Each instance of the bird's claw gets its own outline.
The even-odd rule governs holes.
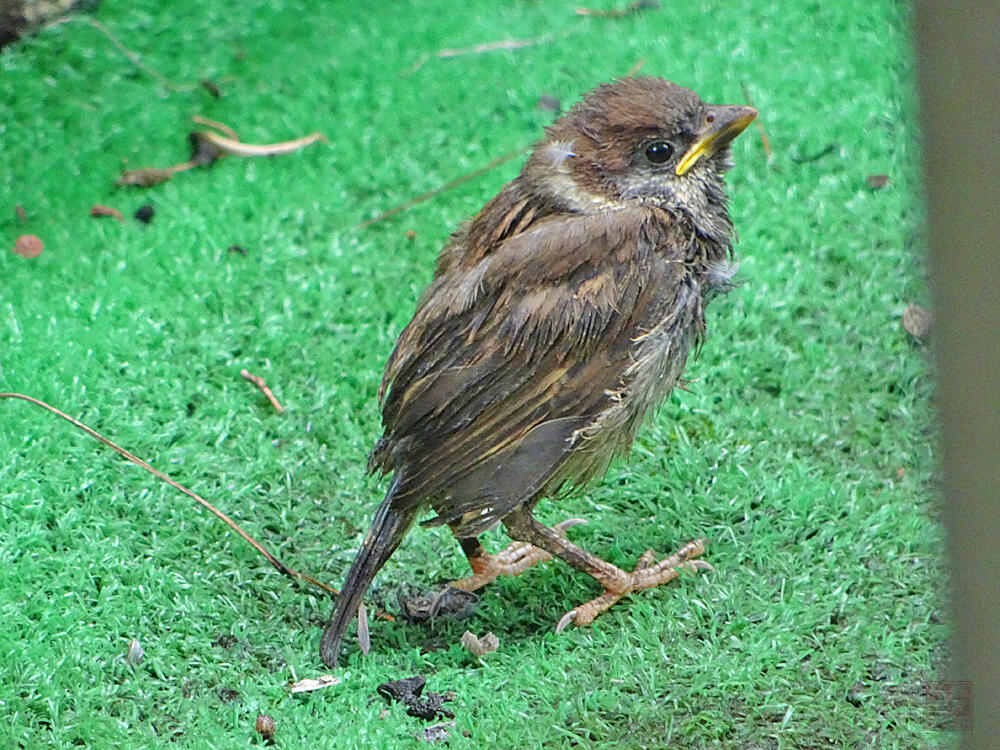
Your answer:
[[[563,615],[558,622],[555,628],[555,633],[560,633],[567,627],[576,620],[577,614],[578,614],[576,608]]]
[[[559,634],[572,623],[580,626],[587,625],[629,593],[664,584],[677,577],[680,569],[685,569],[693,573],[703,570],[714,572],[714,567],[706,561],[691,558],[695,555],[704,553],[705,540],[700,539],[686,545],[677,553],[657,563],[655,561],[655,553],[648,549],[639,559],[631,575],[625,574],[627,582],[621,589],[616,591],[608,589],[600,596],[577,607],[563,615],[557,623],[555,630]]]

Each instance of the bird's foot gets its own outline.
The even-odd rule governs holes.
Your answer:
[[[539,547],[523,542],[515,541],[502,551],[494,555],[485,553],[467,558],[474,575],[452,582],[449,586],[470,592],[475,591],[494,581],[501,575],[516,576],[535,565],[551,559],[552,555]],[[586,523],[585,519],[571,518],[551,527],[559,536],[565,537],[566,531],[573,526]]]
[[[613,589],[609,587],[602,595],[566,613],[556,625],[556,632],[560,632],[572,623],[581,626],[591,623],[596,617],[608,609],[629,593],[658,586],[668,582],[679,576],[681,568],[694,572],[701,570],[715,570],[710,564],[702,560],[694,559],[704,554],[707,539],[698,539],[687,544],[676,553],[654,564],[655,556],[653,550],[647,550],[640,558],[632,574],[623,573],[621,582],[616,581]]]

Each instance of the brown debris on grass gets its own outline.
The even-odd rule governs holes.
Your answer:
[[[279,414],[284,413],[284,409],[278,401],[262,377],[251,374],[248,370],[242,369],[239,374],[245,379],[255,385],[268,400],[274,408]]]
[[[340,679],[331,675],[322,675],[316,678],[307,678],[289,683],[289,689],[292,694],[313,691],[327,688],[341,683]]]
[[[124,171],[116,182],[118,186],[139,187],[149,187],[171,179],[175,173],[213,164],[218,160],[228,155],[247,157],[257,157],[287,154],[298,150],[317,142],[326,140],[322,133],[316,132],[297,139],[267,144],[249,144],[239,141],[234,131],[221,123],[196,116],[195,121],[228,133],[234,137],[227,137],[211,131],[194,131],[188,135],[191,146],[191,156],[186,162],[163,168],[147,167]]]
[[[331,594],[337,595],[339,591],[319,581],[284,564],[268,551],[253,537],[228,516],[199,495],[120,446],[83,423],[45,402],[24,394],[7,392],[0,394],[0,399],[16,399],[26,401],[42,408],[70,423],[93,438],[110,448],[132,463],[139,466],[194,500],[226,524],[237,533],[270,563],[279,572],[293,579],[297,578],[318,587]]]
[[[552,42],[556,38],[550,35],[545,35],[540,37],[525,39],[515,39],[497,40],[463,48],[452,48],[440,50],[432,55],[424,55],[418,59],[410,69],[402,75],[411,75],[416,72],[433,57],[441,59],[506,50],[510,51]]]
[[[42,254],[44,248],[44,244],[36,235],[22,235],[16,239],[12,251],[16,254],[29,259],[37,257]]]
[[[362,653],[366,655],[369,653],[371,644],[370,639],[370,632],[367,613],[367,608],[363,602],[359,605],[357,617],[358,639],[359,646]]]
[[[434,197],[450,190],[466,182],[490,171],[498,166],[519,156],[526,152],[531,146],[527,146],[507,153],[493,160],[483,167],[453,180],[440,187],[435,188],[390,209],[369,220],[363,222],[355,226],[355,230],[363,229],[392,217]]]
[[[915,304],[909,304],[902,314],[902,324],[905,330],[915,338],[922,340],[926,339],[930,334],[932,326],[932,317],[930,313],[920,306]]]
[[[274,738],[276,727],[275,721],[270,715],[262,714],[257,717],[255,724],[255,730],[261,737],[266,744],[270,745],[274,744]]]
[[[646,62],[646,58],[641,58],[635,63],[631,69],[627,72],[625,77],[633,77],[639,72]]]
[[[109,217],[114,218],[121,223],[125,222],[124,216],[115,208],[98,204],[96,204],[90,208],[90,215],[93,217]]]
[[[144,659],[145,653],[140,641],[136,638],[132,638],[129,643],[125,658],[126,662],[134,668],[140,664],[141,664]]]
[[[195,115],[191,117],[193,122],[218,130],[234,140],[240,140],[237,134],[234,130],[223,123],[199,115]]]
[[[754,121],[760,137],[768,162],[773,161],[773,153],[770,142],[759,116]],[[741,87],[746,101],[749,106],[756,108],[756,105],[750,93],[749,88],[746,83],[741,83]]]
[[[661,4],[656,0],[636,0],[625,7],[607,10],[582,7],[576,9],[576,15],[610,18],[617,18],[648,10],[655,10],[660,8]]]
[[[866,179],[866,184],[869,189],[876,190],[883,188],[889,185],[890,181],[889,175],[885,174],[871,174]]]
[[[423,691],[426,684],[426,677],[422,673],[413,677],[387,682],[378,686],[377,693],[389,702],[400,702],[404,704],[408,715],[430,721],[440,718],[455,719],[454,713],[443,706],[444,703],[454,700],[454,692],[448,691],[443,694],[431,692],[424,695]]]
[[[474,656],[481,657],[498,649],[499,645],[499,639],[494,633],[489,632],[480,638],[470,631],[466,630],[461,639],[461,645]]]

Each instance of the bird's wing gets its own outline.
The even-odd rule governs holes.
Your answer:
[[[473,266],[454,265],[434,280],[387,364],[383,389],[384,435],[372,455],[372,469],[396,473],[393,506],[404,509],[429,500],[443,523],[480,515],[485,527],[551,484],[568,456],[574,435],[608,407],[635,361],[635,341],[677,310],[679,303],[693,323],[700,318],[700,299],[683,253],[687,241],[665,213],[645,208],[628,208],[609,216],[595,215],[550,218],[508,240]]]

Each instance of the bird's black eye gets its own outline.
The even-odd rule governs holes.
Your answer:
[[[674,151],[672,144],[663,140],[658,140],[650,143],[646,146],[645,153],[646,158],[653,164],[662,164],[669,160]]]

